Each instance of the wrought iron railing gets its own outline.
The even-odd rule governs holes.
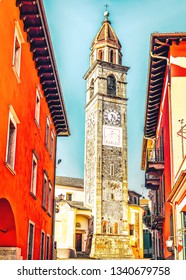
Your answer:
[[[150,174],[146,173],[145,176],[146,181],[149,180],[158,180],[159,182],[159,178],[161,177]]]
[[[147,149],[147,158],[148,162],[156,162],[163,163],[164,161],[164,156],[163,149],[161,148],[155,148],[151,149]]]

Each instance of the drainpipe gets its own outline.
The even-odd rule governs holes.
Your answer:
[[[172,218],[173,228],[173,232],[170,232],[170,235],[173,235],[174,252],[174,259],[177,260],[178,260],[178,253],[176,247],[177,249],[177,217],[176,212],[177,214],[176,204],[172,202],[169,202],[172,208],[172,213],[173,217]]]
[[[174,172],[173,163],[173,148],[172,131],[172,115],[171,98],[171,83],[170,66],[170,62],[169,58],[162,56],[154,55],[151,51],[150,54],[152,58],[156,58],[161,60],[165,60],[167,61],[168,73],[168,97],[169,115],[169,125],[170,143],[170,153],[171,171],[171,188],[173,185],[173,176]]]

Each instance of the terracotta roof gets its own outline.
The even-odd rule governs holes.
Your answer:
[[[146,100],[145,124],[144,131],[144,136],[148,138],[155,138],[160,106],[162,93],[164,84],[165,73],[167,69],[167,63],[169,55],[169,49],[173,42],[179,44],[182,40],[186,41],[186,33],[154,33],[151,35],[150,46],[150,56],[149,63],[148,80]]]
[[[137,195],[135,196],[141,197],[142,195],[138,193],[137,192],[132,190],[128,190],[128,193],[132,195]]]
[[[80,178],[76,178],[68,177],[57,176],[56,179],[56,185],[68,186],[75,187],[83,188],[84,186],[84,180]]]
[[[119,49],[121,49],[121,45],[117,36],[111,25],[110,21],[107,19],[106,18],[103,22],[101,27],[95,37],[92,43],[92,46],[90,47],[94,48],[97,45],[107,45],[115,47]]]
[[[84,206],[83,202],[75,201],[66,201],[72,208],[76,208],[80,210],[90,210],[90,208]]]
[[[27,39],[30,44],[30,50],[33,54],[33,59],[35,62],[35,68],[37,69],[40,80],[44,94],[57,132],[57,136],[66,136],[70,135],[70,131],[68,123],[64,101],[62,94],[62,91],[58,74],[55,59],[51,41],[44,8],[42,0],[32,1],[34,0],[17,0],[15,4],[19,7],[20,13],[20,19],[23,20],[24,25],[24,29],[27,34]]]

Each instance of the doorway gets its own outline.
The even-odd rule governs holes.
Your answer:
[[[0,247],[16,247],[16,231],[14,215],[10,204],[5,198],[1,198],[0,201]]]
[[[76,251],[82,251],[82,233],[76,233]]]

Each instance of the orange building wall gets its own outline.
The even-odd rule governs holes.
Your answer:
[[[170,158],[170,141],[169,124],[168,113],[169,115],[168,108],[168,94],[167,92],[164,105],[162,121],[161,128],[163,128],[164,136],[164,159],[165,157],[164,166],[164,174],[165,194],[165,206],[164,204],[165,210],[164,208],[165,214],[165,218],[163,223],[163,227],[164,245],[163,243],[164,250],[164,254],[165,260],[169,255],[170,257],[170,252],[167,251],[166,245],[166,241],[171,234],[170,233],[170,214],[171,208],[170,204],[166,201],[170,192],[171,188],[171,176],[170,169],[171,171]]]
[[[26,34],[23,30],[23,22],[19,20],[19,9],[15,6],[16,1],[7,0],[0,2],[0,16],[2,28],[0,30],[0,37],[1,39],[0,48],[0,139],[0,202],[9,203],[13,213],[15,221],[16,241],[12,238],[12,242],[8,239],[7,234],[0,232],[0,246],[16,246],[21,248],[23,259],[26,259],[27,253],[28,231],[28,223],[30,219],[35,225],[35,238],[34,259],[39,259],[41,229],[52,237],[52,218],[42,209],[42,203],[43,171],[46,170],[53,185],[54,191],[54,160],[52,160],[45,146],[45,138],[46,116],[50,115],[49,110],[44,95],[41,99],[40,124],[39,130],[34,120],[36,96],[36,86],[39,82],[29,43],[28,44]],[[9,107],[11,103],[20,121],[17,127],[17,133],[16,154],[15,167],[16,175],[12,174],[5,165],[7,134],[8,125]],[[25,42],[22,46],[21,63],[21,69],[20,73],[21,83],[18,82],[12,68],[13,45],[15,26],[15,20],[18,20]],[[32,150],[36,151],[39,157],[38,164],[37,187],[36,199],[33,198],[30,193],[32,160]],[[0,206],[1,211],[0,216],[8,218],[9,213]],[[54,128],[53,123],[50,129]],[[52,245],[50,250],[52,254]]]

